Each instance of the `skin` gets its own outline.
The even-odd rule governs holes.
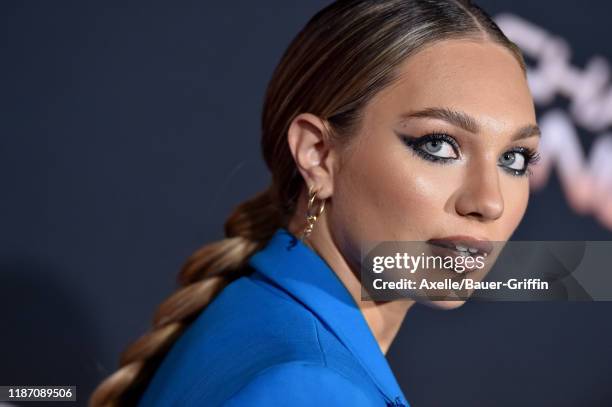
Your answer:
[[[512,147],[526,147],[537,151],[539,139],[533,102],[524,74],[512,53],[504,47],[487,40],[446,40],[430,45],[408,58],[401,66],[399,79],[380,92],[365,106],[360,129],[345,147],[330,142],[323,120],[311,113],[302,113],[292,121],[287,136],[293,156],[307,186],[316,186],[319,199],[326,199],[325,209],[306,243],[327,262],[355,299],[383,353],[387,352],[406,314],[416,301],[407,299],[383,302],[361,301],[360,270],[360,244],[365,241],[421,241],[455,235],[467,235],[492,241],[507,241],[524,215],[529,197],[528,176],[513,176],[500,166],[500,157]],[[406,145],[398,134],[420,137],[433,132],[445,132],[459,143],[459,155],[445,164],[427,161]],[[472,118],[478,128],[467,130],[442,117],[403,117],[403,113],[421,111],[427,108],[444,108],[462,112]],[[298,209],[287,228],[298,236],[304,227],[308,187],[303,190]],[[464,301],[436,301],[429,305],[447,309],[460,306]],[[526,127],[531,130],[520,140],[512,140],[515,133]],[[450,146],[444,143],[443,156],[456,154]]]

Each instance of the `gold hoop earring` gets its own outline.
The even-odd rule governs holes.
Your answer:
[[[319,216],[323,213],[325,206],[325,199],[320,200],[320,204],[316,207],[314,206],[316,197],[318,191],[314,191],[314,186],[310,186],[309,189],[308,205],[306,213],[306,226],[302,233],[301,239],[302,241],[306,238],[309,237],[313,230],[315,224]]]

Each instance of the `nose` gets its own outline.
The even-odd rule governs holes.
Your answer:
[[[486,165],[474,165],[466,173],[465,179],[455,203],[456,210],[459,215],[471,217],[481,221],[491,221],[500,218],[504,210],[504,202],[500,186],[499,171],[497,165],[490,164]]]

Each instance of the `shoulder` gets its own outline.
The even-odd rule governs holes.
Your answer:
[[[255,376],[224,403],[224,407],[285,405],[289,403],[293,406],[310,406],[318,404],[328,406],[371,406],[373,402],[371,398],[350,380],[338,371],[327,366],[300,361],[295,361],[276,365],[262,371]]]
[[[303,398],[304,405],[313,405],[313,396],[327,405],[359,405],[359,399],[365,393],[372,398],[377,394],[367,374],[351,354],[338,340],[309,310],[289,296],[262,281],[247,277],[239,279],[226,288],[193,323],[177,342],[160,368],[151,393],[158,399],[163,392],[167,400],[180,400],[179,405],[221,405],[226,401],[229,406],[286,404],[286,396],[293,400]],[[355,401],[346,402],[347,397],[356,397]],[[361,405],[373,405],[369,402]]]
[[[202,313],[190,328],[198,338],[198,345],[207,345],[205,349],[226,350],[234,355],[235,348],[229,345],[245,345],[256,346],[257,354],[291,349],[299,354],[290,354],[293,358],[306,356],[299,355],[300,351],[311,354],[319,348],[316,322],[316,318],[296,300],[282,291],[251,276],[247,276],[237,280],[224,289],[214,301]],[[223,346],[217,347],[210,341]],[[247,346],[245,350],[249,354]]]

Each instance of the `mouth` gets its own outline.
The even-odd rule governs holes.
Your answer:
[[[493,245],[490,241],[478,239],[468,236],[451,236],[449,237],[431,239],[426,242],[429,244],[451,250],[462,256],[469,257],[467,256],[475,257],[479,256],[486,257],[493,251]]]

